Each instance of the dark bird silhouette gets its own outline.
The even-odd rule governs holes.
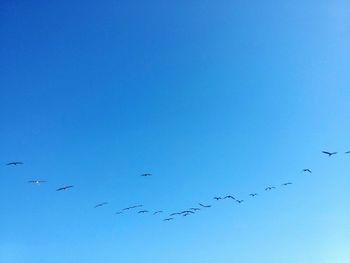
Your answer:
[[[200,203],[199,204],[199,205],[205,208],[210,208],[212,206],[210,205],[204,205]]]
[[[173,218],[167,218],[162,221],[170,221],[175,219]]]
[[[148,213],[150,211],[146,210],[142,210],[137,213]]]
[[[175,213],[170,214],[170,216],[180,215],[182,214],[177,212]]]
[[[185,211],[180,212],[180,214],[194,214],[194,212],[189,210],[185,210]]]
[[[345,154],[350,154],[350,151],[346,151]]]
[[[235,200],[235,197],[231,196],[232,195],[228,195],[224,197],[224,199],[228,199],[229,198]]]
[[[307,169],[303,169],[302,172],[306,172],[311,173],[313,172],[311,170],[306,168]]]
[[[275,187],[271,186],[273,187],[267,187],[266,186],[265,191],[269,191],[277,188]]]
[[[108,202],[103,202],[101,203],[100,203],[94,206],[94,208],[97,208],[108,204]]]
[[[192,215],[190,213],[187,213],[183,214],[183,216],[187,216]]]
[[[240,203],[244,202],[244,200],[236,200],[236,202]]]
[[[190,210],[195,211],[200,211],[200,209],[198,208],[190,208]]]
[[[145,174],[141,174],[141,176],[146,177],[153,175],[150,173],[143,173]]]
[[[72,185],[68,185],[70,186],[66,186],[56,189],[56,191],[60,191],[70,189],[68,188],[72,188],[75,186]]]
[[[159,213],[162,213],[164,211],[160,210],[153,213],[153,215],[155,215]]]
[[[249,194],[249,196],[254,197],[258,195],[257,193],[253,193]]]
[[[13,166],[22,165],[23,163],[24,162],[16,161],[12,161],[14,162],[10,162],[5,165],[11,166],[12,165]]]
[[[41,180],[31,180],[29,181],[28,182],[28,183],[37,184],[38,185],[44,183],[48,182],[47,181]]]
[[[217,200],[221,200],[223,198],[219,197],[214,197],[213,199]]]
[[[333,155],[337,154],[337,152],[333,152],[323,151],[321,152],[329,156],[330,157]]]
[[[290,182],[286,182],[288,183],[284,183],[281,185],[286,186],[293,184]]]

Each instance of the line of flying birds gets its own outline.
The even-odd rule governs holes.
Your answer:
[[[170,221],[175,219],[175,216],[181,216],[186,217],[194,214],[202,209],[210,208],[212,205],[208,204],[198,203],[198,207],[192,207],[188,209],[182,211],[170,213],[163,221]],[[212,198],[217,201],[221,200],[231,199],[239,204],[245,201],[237,198],[231,195],[228,195],[220,197],[216,196]],[[115,212],[116,215],[122,214],[129,210],[139,209],[143,207],[143,205],[135,205],[123,208],[119,211]],[[143,209],[136,212],[139,214],[151,213],[155,215],[164,213],[163,209],[152,212],[148,210]],[[29,180],[28,183],[39,185],[48,182],[43,180]],[[74,187],[74,185],[68,185],[57,188],[56,191],[64,191],[70,189]],[[18,161],[14,161],[5,164],[8,166],[15,166],[22,165],[25,163]],[[97,208],[108,205],[108,202],[102,202],[97,204],[92,208]],[[322,151],[322,153],[330,157],[338,153],[336,152]],[[263,190],[268,191],[274,190],[277,188],[274,186],[268,186]],[[312,173],[311,169],[305,168],[300,172],[307,173]],[[152,173],[144,173],[139,176],[146,177],[152,176]],[[287,186],[292,184],[292,182],[286,182],[280,186]],[[249,196],[251,197],[255,197],[259,194],[255,193],[250,193]],[[350,151],[346,151],[345,154],[350,154]]]

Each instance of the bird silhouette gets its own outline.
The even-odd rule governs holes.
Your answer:
[[[150,173],[143,173],[145,174],[141,174],[141,176],[146,177],[153,175]]]
[[[281,184],[284,186],[291,185],[293,183],[290,182],[285,183]]]
[[[200,211],[200,209],[198,208],[190,208],[190,210],[195,211]]]
[[[311,173],[313,172],[311,170],[306,168],[307,169],[303,169],[302,172],[306,172]]]
[[[213,199],[217,200],[221,200],[223,198],[219,197],[214,197]]]
[[[210,208],[212,206],[210,205],[204,205],[200,203],[199,204],[199,205],[205,208]]]
[[[240,203],[244,202],[244,200],[236,200],[236,202]]]
[[[350,151],[346,151],[345,154],[350,154]]]
[[[235,200],[235,197],[231,196],[232,195],[228,195],[224,197],[224,199],[228,199],[229,198]]]
[[[29,181],[28,182],[28,183],[37,184],[38,185],[44,183],[48,182],[47,181],[41,180],[31,180]]]
[[[167,218],[162,221],[170,221],[175,219],[173,218]]]
[[[108,204],[108,202],[103,202],[101,203],[100,203],[94,206],[94,208],[97,208]]]
[[[269,191],[277,188],[275,187],[271,186],[273,187],[267,187],[266,186],[265,191]]]
[[[330,157],[333,155],[337,154],[337,152],[333,152],[323,151],[321,152],[329,156]]]
[[[180,214],[186,214],[186,213],[190,214],[194,214],[194,212],[189,210],[185,210],[185,211],[180,212]]]
[[[176,212],[169,215],[170,216],[181,215],[181,213]]]
[[[23,163],[24,162],[16,161],[12,161],[14,162],[10,162],[5,165],[11,166],[12,165],[13,166],[22,165]]]
[[[249,196],[254,197],[258,195],[257,193],[253,193],[249,194]]]
[[[72,185],[68,185],[70,186],[66,186],[56,189],[56,191],[60,191],[70,189],[68,188],[72,188],[75,186]]]
[[[158,211],[156,211],[152,214],[155,215],[159,213],[162,213],[164,211],[160,210]]]
[[[150,211],[146,210],[142,210],[137,213],[148,213]]]

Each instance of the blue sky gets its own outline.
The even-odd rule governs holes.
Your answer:
[[[350,201],[349,156],[342,153],[350,149],[349,135],[350,33],[349,3],[343,0],[323,1],[178,1],[174,2],[154,1],[27,1],[3,0],[0,6],[0,82],[1,147],[0,158],[4,164],[14,160],[24,161],[24,165],[16,167],[1,166],[0,263],[153,262],[196,262],[345,263],[350,262]],[[198,201],[214,205],[194,216],[163,222],[164,215],[140,215],[134,212],[118,216],[113,213],[129,205],[142,204],[151,211],[162,209],[166,214],[197,205]],[[231,201],[214,202],[212,196],[232,194],[246,201],[239,205]],[[25,182],[33,179],[43,179],[49,182],[36,187]],[[57,188],[69,184],[76,186],[67,192],[54,192]],[[338,151],[338,155],[329,158],[321,154],[321,150]],[[94,204],[108,200],[109,206],[93,209]],[[312,175],[299,173],[305,166],[313,170]],[[267,194],[263,189],[270,184],[278,187]],[[292,186],[282,189],[281,184],[288,181],[294,182]],[[153,173],[153,177],[143,178],[138,175],[147,172]],[[247,195],[257,191],[259,196],[253,199]]]

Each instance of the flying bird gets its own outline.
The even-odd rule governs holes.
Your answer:
[[[72,185],[68,185],[70,186],[66,186],[56,189],[56,191],[60,191],[70,189],[68,188],[72,188],[75,186]]]
[[[194,214],[194,212],[189,210],[185,210],[185,211],[180,212],[180,214]]]
[[[173,218],[167,218],[162,221],[170,221],[175,219]]]
[[[235,200],[235,197],[231,196],[232,195],[228,195],[223,198],[225,199],[229,198]]]
[[[153,213],[153,215],[155,215],[159,213],[162,213],[164,211],[160,210]]]
[[[240,203],[244,202],[244,200],[236,200],[236,202]]]
[[[333,152],[323,151],[321,152],[329,156],[330,157],[333,155],[337,154],[337,152]]]
[[[269,191],[277,188],[275,187],[267,187],[266,186],[265,191]]]
[[[175,213],[170,214],[170,216],[180,215],[182,214],[177,212]]]
[[[200,209],[198,208],[190,208],[190,210],[195,211],[200,211]]]
[[[249,194],[249,196],[254,197],[258,195],[257,193],[253,193]]]
[[[94,206],[94,208],[97,208],[108,204],[108,202],[103,202],[101,203],[100,203]]]
[[[350,151],[346,151],[345,154],[350,154]]]
[[[13,166],[22,165],[23,163],[24,162],[16,161],[12,161],[14,162],[10,162],[5,165],[11,166],[12,165]]]
[[[29,181],[28,182],[28,183],[37,184],[38,185],[44,183],[48,182],[47,181],[41,180],[31,180]]]
[[[217,200],[221,200],[223,198],[219,197],[214,197],[213,199]]]
[[[145,174],[141,174],[141,176],[146,177],[153,175],[150,173],[143,173]]]
[[[302,172],[306,172],[311,173],[313,172],[311,170],[306,168],[307,169],[303,169]]]
[[[290,182],[288,182],[281,185],[285,186],[293,184]]]
[[[142,210],[137,213],[148,213],[150,211],[146,210]]]
[[[210,208],[212,206],[210,205],[204,205],[200,203],[199,204],[199,205],[205,208]]]

